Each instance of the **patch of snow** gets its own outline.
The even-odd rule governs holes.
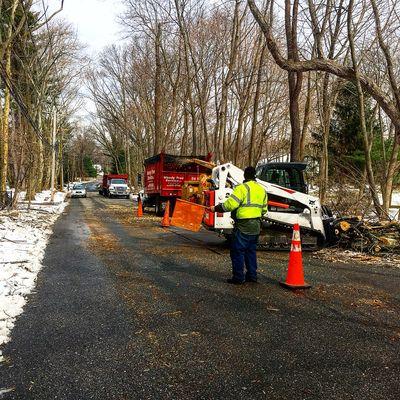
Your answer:
[[[392,205],[400,205],[400,191],[398,192],[393,192],[392,195]]]
[[[389,214],[391,218],[396,220],[400,220],[400,208],[390,208],[389,210]],[[400,191],[398,192],[393,192],[392,195],[391,205],[396,206],[400,206]]]
[[[50,191],[46,191],[37,194],[31,207],[28,211],[28,204],[24,202],[18,204],[18,210],[0,213],[0,347],[8,342],[17,316],[23,311],[27,295],[34,289],[37,275],[42,266],[42,261],[47,243],[52,231],[52,226],[67,204],[65,200],[67,193],[57,192],[54,197],[54,203],[50,203]],[[0,363],[3,359],[0,349]]]
[[[31,199],[31,204],[35,204],[40,203],[40,205],[42,205],[46,206],[53,205],[51,206],[57,205],[63,202],[65,197],[65,193],[63,192],[56,192],[54,196],[54,201],[55,202],[51,203],[51,192],[50,190],[46,190],[36,194],[34,199],[32,201]],[[23,203],[19,204],[19,208],[23,208],[22,204],[28,203],[29,203],[27,199],[26,198],[26,193],[27,192],[23,191],[18,193],[18,203]]]

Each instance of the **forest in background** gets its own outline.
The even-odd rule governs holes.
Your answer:
[[[125,40],[106,49],[94,60],[88,60],[72,29],[62,21],[62,0],[56,16],[35,11],[34,1],[2,0],[0,4],[1,17],[0,38],[1,72],[0,88],[1,110],[1,192],[5,191],[6,183],[33,196],[37,192],[50,187],[52,150],[55,149],[55,174],[58,184],[84,176],[88,159],[116,172],[129,172],[134,187],[145,158],[161,151],[187,155],[212,153],[215,162],[233,162],[239,166],[277,160],[308,161],[310,181],[318,187],[322,202],[327,202],[333,189],[342,188],[341,196],[346,196],[346,185],[357,190],[357,195],[351,195],[349,210],[372,203],[377,214],[384,218],[390,206],[392,191],[399,183],[400,114],[399,67],[399,25],[400,5],[393,0],[314,0],[251,1],[125,0],[125,13],[119,17]],[[84,82],[93,108],[89,121],[79,121],[75,113],[85,102],[80,91]],[[53,145],[52,134],[56,125],[56,141]]]

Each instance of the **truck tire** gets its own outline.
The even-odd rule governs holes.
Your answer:
[[[161,199],[157,199],[156,201],[155,208],[155,212],[157,216],[162,216],[163,214],[163,205],[162,207],[163,201],[162,203]]]

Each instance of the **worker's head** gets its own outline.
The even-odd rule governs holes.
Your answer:
[[[250,166],[249,166],[245,168],[244,173],[244,179],[247,180],[255,180],[256,175],[256,171],[254,167]]]

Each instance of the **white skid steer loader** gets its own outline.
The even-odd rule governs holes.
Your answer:
[[[333,215],[327,207],[321,205],[319,199],[311,195],[272,183],[257,179],[258,183],[264,187],[268,196],[268,211],[262,218],[262,230],[259,243],[259,248],[277,250],[290,248],[291,237],[293,225],[299,223],[301,231],[303,248],[313,250],[320,248],[333,240]],[[244,171],[229,162],[212,168],[212,189],[206,193],[206,206],[213,206],[222,203],[230,196],[235,186],[242,183],[244,179]],[[213,213],[207,209],[203,221],[203,225],[207,229],[219,232],[228,238],[232,231],[234,223],[230,213]],[[286,171],[293,172],[293,168],[298,168],[298,163],[291,167],[291,163],[285,163],[283,169],[281,164],[275,164],[275,169],[279,172]],[[262,169],[258,168],[258,176],[262,176]]]

